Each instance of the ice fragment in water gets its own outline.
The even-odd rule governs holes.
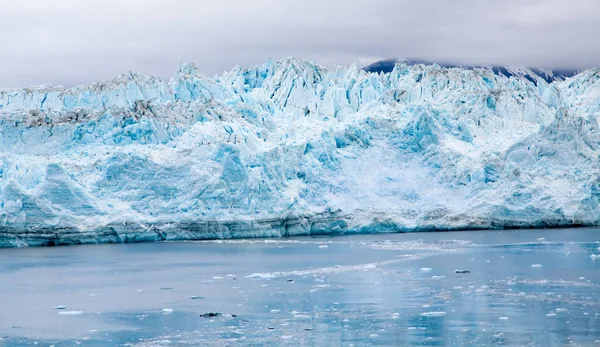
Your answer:
[[[421,313],[421,316],[428,317],[439,317],[447,315],[445,314],[447,313],[442,311],[439,311],[435,312],[429,312]]]

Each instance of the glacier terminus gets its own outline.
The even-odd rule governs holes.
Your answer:
[[[90,243],[242,238],[329,234],[600,225],[600,70],[590,68],[571,77],[552,80],[517,73],[506,76],[488,68],[441,67],[435,64],[397,64],[390,73],[369,73],[354,65],[330,70],[300,59],[288,58],[249,68],[238,67],[215,78],[204,78],[193,64],[182,64],[168,82],[132,72],[112,80],[69,88],[46,86],[0,91],[0,247]]]

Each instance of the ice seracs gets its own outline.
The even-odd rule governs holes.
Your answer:
[[[45,86],[0,92],[0,246],[53,245],[57,244],[252,237],[512,227],[595,225],[600,221],[600,151],[600,75],[598,70],[586,70],[571,78],[549,82],[538,76],[504,75],[485,68],[445,68],[435,65],[398,65],[388,74],[368,73],[355,67],[341,67],[332,71],[299,59],[289,58],[250,68],[237,67],[217,78],[204,78],[192,64],[183,64],[169,81],[131,73],[103,82],[71,88]]]

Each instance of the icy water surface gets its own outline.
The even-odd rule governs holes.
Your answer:
[[[0,250],[0,345],[110,346],[283,345],[341,346],[385,345],[389,346],[504,345],[561,346],[565,345],[600,346],[600,256],[600,229],[566,229],[562,230],[498,231],[378,235],[320,238],[84,246]]]

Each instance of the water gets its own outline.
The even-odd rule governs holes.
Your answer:
[[[593,259],[592,254],[600,254],[600,229],[565,229],[561,230],[497,231],[377,235],[325,238],[84,246],[0,250],[0,346],[50,345],[61,346],[182,346],[272,345],[361,346],[367,345],[406,346],[486,345],[521,346],[600,345],[600,259]],[[204,317],[208,313],[221,313],[214,317]],[[457,274],[456,269],[470,272]]]

